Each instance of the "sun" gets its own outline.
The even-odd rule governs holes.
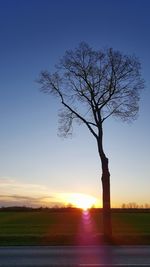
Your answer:
[[[80,208],[84,210],[90,209],[90,208],[96,204],[97,200],[95,197],[89,195],[78,193],[72,193],[68,198],[69,203],[78,208]]]

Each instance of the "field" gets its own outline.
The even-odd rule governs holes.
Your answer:
[[[46,211],[0,211],[0,245],[71,245],[98,244],[103,243],[102,231],[101,214],[99,211],[83,212],[79,210],[65,211]],[[112,242],[116,244],[150,244],[150,212],[127,212],[129,211],[117,212],[113,211],[112,214],[113,236]]]

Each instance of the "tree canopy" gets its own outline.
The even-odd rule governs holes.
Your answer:
[[[55,95],[55,96],[60,98],[63,108],[59,114],[60,118],[59,120],[60,124],[59,130],[63,136],[69,135],[72,131],[72,127],[73,121],[83,122],[95,137],[98,138],[99,127],[105,120],[111,116],[114,116],[124,121],[130,121],[136,118],[139,107],[138,105],[140,92],[144,86],[144,82],[141,76],[141,68],[139,60],[134,56],[129,56],[122,53],[111,48],[98,50],[98,51],[93,50],[87,43],[83,42],[76,49],[67,51],[56,67],[56,71],[52,74],[47,71],[42,71],[40,75],[39,82],[41,85],[41,90],[46,93]]]

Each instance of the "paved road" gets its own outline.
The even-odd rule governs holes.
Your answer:
[[[48,267],[52,266],[69,267],[86,267],[103,266],[107,267],[122,266],[150,266],[150,246],[116,246],[101,246],[80,247],[68,246],[64,247],[60,246],[32,247],[25,247],[0,247],[0,267]]]

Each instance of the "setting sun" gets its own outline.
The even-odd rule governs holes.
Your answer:
[[[96,204],[97,203],[97,199],[94,197],[89,195],[78,193],[73,193],[69,195],[67,201],[74,206],[78,208],[80,208],[84,210],[86,210],[90,208]]]

